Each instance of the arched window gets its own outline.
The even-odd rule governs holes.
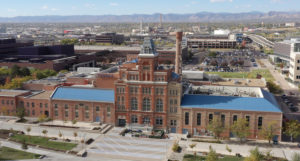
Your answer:
[[[138,105],[137,98],[133,97],[132,99],[131,97],[131,110],[138,110]]]
[[[144,98],[143,101],[143,109],[141,110],[146,111],[150,111],[150,99],[148,98]]]
[[[161,99],[157,99],[156,102],[156,112],[163,112],[163,100]]]

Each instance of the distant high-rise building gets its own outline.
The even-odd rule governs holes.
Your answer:
[[[96,42],[98,43],[102,43],[117,44],[122,44],[124,41],[124,35],[122,35],[115,33],[110,33],[106,32],[108,33],[103,33],[99,35],[96,35]]]
[[[2,27],[4,26],[0,27],[0,33],[6,33],[6,27]]]

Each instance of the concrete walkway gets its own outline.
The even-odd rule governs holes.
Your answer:
[[[37,148],[29,145],[27,150],[23,150],[21,147],[21,144],[16,143],[14,142],[3,140],[1,140],[1,146],[3,146],[11,148],[28,152],[37,154],[44,155],[48,158],[51,159],[56,159],[60,158],[62,159],[66,159],[71,160],[69,159],[79,158],[73,155],[63,153],[59,152],[52,151],[44,149]]]
[[[285,80],[284,76],[280,74],[277,70],[275,70],[273,65],[271,64],[270,64],[269,60],[265,59],[261,59],[261,62],[265,64],[266,68],[270,70],[270,72],[275,79],[275,83],[279,85],[280,85],[281,88],[287,93],[291,91],[296,92],[298,92],[298,88],[296,88],[293,86],[291,86],[289,82]]]
[[[211,145],[214,150],[218,153],[226,155],[234,155],[237,153],[238,153],[245,157],[250,155],[249,151],[255,148],[255,146],[247,145],[243,145],[229,144],[228,147],[233,150],[232,151],[230,154],[226,149],[226,144],[204,143],[205,142],[198,143],[200,142],[182,141],[181,141],[179,142],[180,146],[187,147],[187,149],[185,150],[192,152],[196,151],[199,152],[208,152],[209,150],[209,146]],[[264,152],[271,151],[271,154],[276,157],[286,158],[289,160],[291,159],[294,153],[299,153],[300,155],[300,149],[282,148],[275,148],[269,147],[271,148],[258,147],[261,152]],[[195,145],[197,146],[192,149],[188,146],[192,144],[197,144]]]
[[[62,133],[64,138],[66,139],[67,138],[71,140],[76,140],[83,139],[87,140],[88,138],[92,138],[94,139],[101,135],[98,133],[84,131],[77,129],[59,128],[53,127],[42,127],[37,124],[33,124],[13,123],[4,121],[0,121],[0,125],[1,129],[6,129],[8,130],[12,128],[14,130],[22,131],[26,134],[27,134],[26,130],[29,126],[31,129],[31,130],[29,134],[35,136],[43,136],[42,132],[45,128],[48,131],[47,136],[48,137],[54,137],[59,138],[58,134],[61,132]],[[76,138],[73,136],[75,131],[78,135]]]

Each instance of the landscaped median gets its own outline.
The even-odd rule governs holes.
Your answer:
[[[225,78],[239,78],[252,79],[256,79],[257,77],[257,75],[261,75],[262,77],[266,79],[266,81],[272,81],[276,80],[274,78],[268,69],[255,69],[257,70],[253,70],[250,72],[205,72],[208,74],[218,74],[220,77]]]
[[[15,160],[32,159],[39,159],[40,155],[38,154],[30,153],[19,150],[14,149],[6,147],[1,147],[0,150],[0,160]]]
[[[21,143],[25,141],[27,143],[25,144],[33,145],[37,145],[43,148],[60,151],[67,151],[71,150],[78,145],[74,143],[59,142],[57,141],[51,141],[50,138],[38,136],[31,136],[20,134],[15,134],[9,138],[11,139],[9,140]]]
[[[203,156],[195,156],[191,154],[187,154],[185,155],[184,156],[183,161],[204,161],[208,158],[207,157]],[[225,156],[218,158],[218,160],[216,161],[243,161],[244,159],[243,157],[229,156]]]

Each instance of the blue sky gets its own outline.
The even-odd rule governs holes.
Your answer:
[[[259,11],[263,12],[274,11],[300,11],[300,0],[1,0],[0,11],[0,17],[28,16],[47,15],[97,15],[112,14],[116,15],[131,14],[171,13],[193,13],[205,11],[212,12],[229,12],[233,13],[240,12]]]

